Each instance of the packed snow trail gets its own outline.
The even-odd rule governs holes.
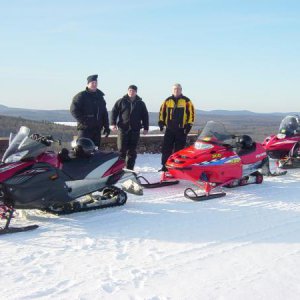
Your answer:
[[[34,211],[28,212],[27,219],[21,218],[12,221],[12,225],[36,223],[41,227],[34,231],[1,236],[1,277],[2,295],[7,299],[147,299],[155,300],[178,299],[298,299],[300,294],[299,280],[300,276],[300,170],[290,170],[286,176],[265,178],[264,184],[245,186],[226,190],[226,197],[198,203],[183,198],[183,190],[191,184],[183,182],[170,188],[166,187],[152,190],[144,190],[144,196],[129,196],[126,206],[59,217]],[[138,155],[137,170],[143,171],[150,179],[157,180],[160,175],[154,171],[160,167],[160,155]]]

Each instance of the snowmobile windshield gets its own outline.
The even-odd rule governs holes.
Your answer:
[[[210,142],[221,144],[227,144],[232,145],[233,143],[233,135],[228,132],[225,128],[225,126],[221,123],[213,121],[208,121],[198,138],[197,141]]]
[[[30,129],[24,126],[19,129],[19,132],[14,136],[10,142],[9,146],[5,152],[2,158],[2,162],[9,163],[31,158],[35,157],[43,152],[46,146],[46,145],[29,137]]]
[[[281,122],[279,128],[279,132],[280,134],[284,134],[288,136],[295,135],[293,134],[299,133],[300,129],[299,122],[299,118],[296,116],[286,116]]]

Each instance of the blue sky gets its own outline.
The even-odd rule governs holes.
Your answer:
[[[116,100],[126,93],[128,85],[135,84],[139,87],[138,93],[145,101],[150,111],[158,111],[163,100],[171,94],[172,83],[179,82],[183,87],[183,93],[191,99],[197,109],[210,110],[216,109],[237,110],[249,110],[257,112],[292,111],[300,111],[300,17],[300,1],[230,0],[192,1],[162,0],[143,1],[101,1],[63,1],[12,0],[0,2],[0,36],[1,40],[0,95],[0,104],[12,107],[24,107],[40,109],[68,109],[73,96],[85,88],[87,75],[99,73],[99,87],[106,95],[107,107],[111,109]]]

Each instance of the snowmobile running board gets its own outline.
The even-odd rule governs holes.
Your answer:
[[[11,227],[0,229],[0,235],[15,233],[29,231],[33,230],[39,227],[38,225],[28,225],[30,226],[18,227]]]
[[[179,180],[167,181],[161,181],[153,183],[150,183],[146,178],[142,176],[138,176],[137,179],[142,179],[147,183],[140,183],[141,186],[147,188],[156,188],[168,186],[178,184],[179,182]]]
[[[227,194],[224,192],[217,193],[206,195],[197,195],[197,193],[191,188],[186,188],[184,192],[184,196],[189,199],[195,201],[203,201],[212,199],[217,198],[219,198],[224,196]],[[189,195],[188,192],[190,192],[194,195]]]

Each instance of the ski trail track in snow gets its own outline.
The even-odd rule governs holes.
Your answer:
[[[124,206],[58,217],[35,212],[28,212],[27,220],[23,219],[14,220],[14,223],[27,222],[36,223],[42,227],[34,231],[2,237],[0,257],[2,264],[1,272],[2,292],[9,299],[148,299],[154,300],[173,299],[298,299],[300,292],[299,282],[300,274],[300,229],[299,214],[300,170],[290,170],[287,176],[266,178],[263,184],[226,189],[226,197],[202,202],[194,202],[184,198],[183,190],[191,184],[183,182],[171,187],[145,190],[143,196],[129,196],[128,203]],[[159,169],[159,156],[138,156],[137,167],[142,172],[144,165],[149,179],[155,181],[160,178],[158,173],[149,173],[149,166],[154,169]]]

